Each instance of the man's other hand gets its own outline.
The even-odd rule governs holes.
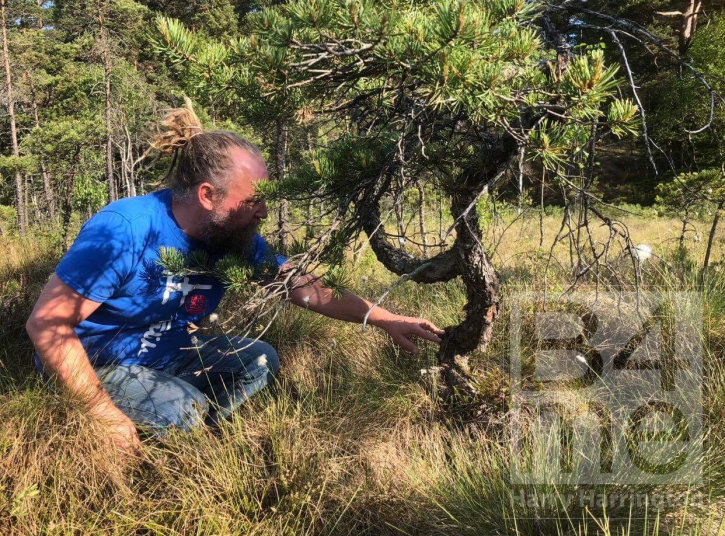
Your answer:
[[[440,336],[444,335],[444,330],[437,327],[431,322],[422,318],[407,317],[398,315],[391,315],[390,317],[377,321],[375,325],[385,330],[392,337],[393,341],[406,351],[415,354],[419,354],[419,349],[412,339],[417,337],[440,344],[441,340]]]
[[[101,426],[111,444],[125,454],[135,456],[140,452],[141,444],[137,430],[133,422],[123,413],[114,407],[106,409],[105,411],[91,410],[91,415]]]

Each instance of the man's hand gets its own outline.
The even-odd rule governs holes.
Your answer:
[[[431,322],[425,319],[395,315],[390,315],[389,317],[377,320],[374,324],[389,333],[395,343],[402,347],[403,350],[415,354],[419,354],[419,349],[411,337],[419,337],[440,344],[441,340],[439,336],[444,335],[444,330],[437,327]]]
[[[102,427],[112,445],[119,449],[122,452],[129,455],[136,455],[140,452],[141,443],[135,425],[128,417],[115,407],[108,406],[104,409],[96,408],[91,409],[89,413]]]
[[[113,444],[129,454],[137,451],[141,444],[136,430],[131,420],[116,407],[108,394],[103,388],[74,329],[82,321],[98,308],[101,304],[80,295],[68,286],[54,274],[44,288],[26,324],[26,329],[40,357],[46,372],[51,375],[80,402],[86,405],[89,415],[103,426]]]

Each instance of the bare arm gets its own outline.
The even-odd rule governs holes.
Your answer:
[[[138,444],[138,437],[133,423],[114,404],[98,378],[79,339],[73,329],[100,306],[99,302],[92,301],[78,294],[54,274],[44,288],[26,324],[26,329],[40,357],[46,371],[56,377],[57,381],[75,397],[87,404],[89,414],[107,424],[111,439],[118,446],[127,450],[135,448]]]
[[[297,279],[297,287],[291,291],[290,301],[294,304],[311,310],[332,318],[361,324],[372,303],[346,290],[341,298],[336,298],[332,290],[324,287],[314,276],[308,274]],[[439,336],[445,332],[426,319],[402,316],[390,312],[379,306],[375,306],[368,317],[368,323],[381,328],[389,333],[395,343],[400,345],[404,350],[413,353],[418,353],[418,347],[409,337],[418,337],[438,343],[442,342]]]

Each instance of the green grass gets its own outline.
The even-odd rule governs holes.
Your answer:
[[[219,430],[199,429],[190,434],[174,433],[163,439],[146,438],[140,463],[125,465],[99,440],[100,432],[73,403],[32,376],[32,348],[23,331],[24,321],[61,251],[53,237],[0,238],[0,338],[0,534],[613,534],[718,534],[723,531],[725,375],[725,274],[713,268],[702,291],[704,322],[703,483],[689,488],[672,486],[654,490],[636,482],[626,486],[541,485],[525,488],[527,499],[522,501],[522,488],[511,483],[512,459],[506,425],[509,406],[508,356],[510,297],[515,290],[563,290],[567,284],[561,273],[542,278],[547,249],[538,247],[538,219],[533,216],[513,226],[493,257],[503,281],[504,304],[494,339],[486,352],[472,355],[487,407],[486,426],[460,426],[432,399],[429,381],[420,372],[434,363],[436,349],[428,344],[417,357],[398,352],[381,331],[330,320],[287,305],[264,337],[279,349],[283,365],[278,385],[256,397]],[[677,220],[628,217],[636,243],[647,242],[663,260],[645,263],[645,283],[663,293],[700,287],[698,268],[687,261],[701,262],[705,244],[688,240],[688,257],[676,257]],[[382,305],[396,312],[427,317],[442,327],[458,321],[466,297],[459,282],[423,286],[405,282],[394,289]],[[368,247],[349,267],[355,291],[372,300],[396,280],[378,264]],[[591,504],[577,500],[581,494],[604,492],[644,497],[647,492],[677,492],[690,499],[661,506],[646,503],[630,506]],[[544,232],[549,241],[558,228],[558,219],[547,215]],[[520,425],[524,438],[536,424],[533,414]],[[532,444],[533,452],[554,448],[554,439]],[[537,474],[546,475],[552,468],[528,458]],[[722,261],[723,237],[719,235],[713,259]],[[536,341],[524,339],[524,354],[533,355]],[[490,226],[486,239],[491,244],[501,229]],[[554,252],[564,261],[568,253],[562,248]],[[233,305],[228,302],[219,315],[229,314]]]

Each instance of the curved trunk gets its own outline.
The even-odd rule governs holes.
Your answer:
[[[460,267],[457,261],[455,246],[429,259],[421,259],[414,257],[402,249],[394,246],[385,236],[377,203],[365,200],[363,206],[359,205],[361,226],[367,235],[371,248],[380,262],[389,270],[398,275],[409,275],[410,280],[420,283],[431,283],[450,280],[460,275]]]
[[[492,337],[493,331],[493,324],[499,313],[500,307],[500,285],[498,276],[489,259],[481,243],[482,235],[476,210],[465,211],[476,198],[476,191],[468,189],[453,194],[451,209],[453,217],[458,219],[455,226],[457,234],[455,249],[462,279],[466,290],[467,302],[464,308],[465,316],[462,322],[456,326],[448,326],[439,350],[438,359],[447,386],[453,391],[457,390],[469,395],[477,393],[464,355],[475,350],[485,350]]]
[[[492,337],[492,326],[499,312],[499,279],[481,243],[481,233],[476,210],[466,210],[476,200],[477,192],[470,188],[454,193],[452,201],[452,215],[458,220],[455,225],[457,236],[452,248],[429,259],[419,259],[392,245],[383,232],[377,203],[367,201],[360,214],[362,227],[368,236],[370,245],[379,261],[397,275],[408,275],[410,280],[422,283],[430,283],[449,280],[460,275],[466,288],[467,302],[464,308],[465,316],[461,324],[447,327],[437,356],[441,374],[447,388],[444,395],[452,395],[456,392],[475,396],[475,381],[468,368],[465,354],[477,349],[485,349]]]

